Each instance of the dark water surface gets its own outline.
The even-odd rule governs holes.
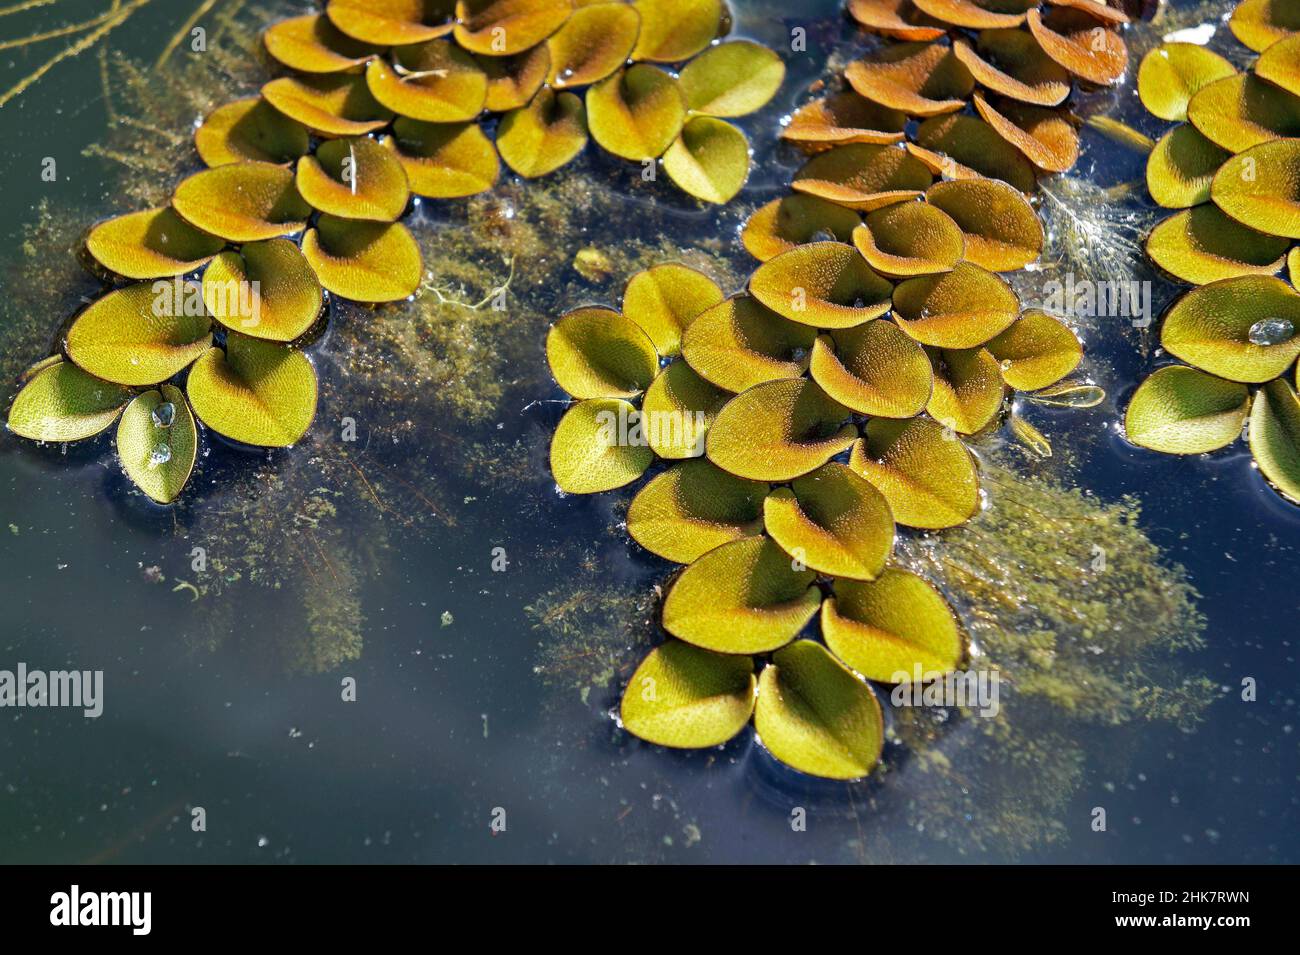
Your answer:
[[[631,742],[604,714],[617,700],[616,681],[585,694],[541,678],[559,639],[527,609],[563,581],[553,564],[519,555],[504,574],[491,571],[491,547],[529,556],[556,540],[599,540],[597,578],[648,591],[664,569],[615,536],[600,537],[611,516],[609,502],[550,499],[551,508],[526,508],[485,470],[448,470],[448,492],[461,503],[456,527],[390,529],[373,570],[357,584],[365,619],[360,657],[317,674],[287,671],[274,650],[304,629],[302,606],[271,588],[193,601],[170,586],[186,574],[192,540],[175,533],[170,515],[128,494],[103,437],[85,449],[36,449],[6,433],[0,442],[0,667],[103,669],[105,714],[91,721],[69,710],[0,710],[0,861],[230,862],[629,861],[896,861],[1295,862],[1300,856],[1295,574],[1300,514],[1265,488],[1242,448],[1192,461],[1140,452],[1113,432],[1105,415],[1040,412],[1034,421],[1064,447],[1073,427],[1106,437],[1079,442],[1069,479],[1107,501],[1132,493],[1142,501],[1144,529],[1200,590],[1206,643],[1182,662],[1226,688],[1193,733],[1153,722],[1133,744],[1121,772],[1086,764],[1048,836],[975,842],[951,826],[936,836],[907,811],[911,792],[926,785],[925,774],[894,773],[879,788],[807,783],[775,766],[746,733],[719,752],[680,755]],[[0,112],[6,188],[0,192],[6,272],[22,261],[18,246],[41,201],[83,211],[85,223],[129,210],[112,193],[112,164],[81,154],[107,124],[94,53],[65,61]],[[808,56],[794,56],[781,100],[741,123],[754,141],[757,167],[744,194],[726,210],[698,214],[681,202],[678,242],[732,232],[754,206],[781,192],[796,160],[773,147],[773,126],[822,70],[826,49],[852,35],[829,0],[798,7],[737,3],[737,31],[776,46],[801,24],[809,30]],[[517,385],[495,418],[469,428],[448,415],[423,425],[473,442],[537,442],[537,432],[555,421],[551,406],[525,406],[558,397],[546,376],[537,325],[532,367],[512,368]],[[1124,331],[1101,329],[1088,337],[1102,384],[1120,408],[1153,362]],[[150,62],[189,13],[189,2],[145,6],[112,39],[113,48]],[[1081,172],[1110,184],[1141,178],[1142,160],[1089,131]],[[0,39],[94,15],[106,6],[71,1],[0,19]],[[7,87],[58,49],[57,40],[36,49],[0,50],[0,85]],[[193,504],[238,456],[219,447]],[[204,646],[204,616],[220,611],[228,638]],[[637,205],[629,200],[623,220],[603,224],[609,238],[637,228]],[[50,290],[49,333],[66,317],[61,290]],[[807,832],[792,832],[788,813],[796,804],[811,807]],[[38,175],[45,156],[58,158],[59,183],[43,183]],[[1108,832],[1090,832],[1090,809],[1107,806]],[[1258,702],[1239,701],[1244,677],[1258,680]],[[358,701],[340,701],[342,678],[356,678]],[[207,832],[191,831],[191,808],[206,810]],[[546,491],[545,461],[534,456],[534,484]],[[170,580],[152,584],[141,571],[157,564]],[[1088,743],[1104,749],[1111,730],[1098,726]],[[506,832],[489,829],[497,808],[506,810]],[[973,815],[980,811],[980,780],[971,780]],[[437,228],[434,209],[413,228]],[[1176,291],[1158,284],[1157,308]]]

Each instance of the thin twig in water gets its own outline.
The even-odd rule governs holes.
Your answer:
[[[18,3],[5,8],[0,8],[0,16],[21,12],[50,5],[59,1],[57,0],[25,0],[25,2]]]
[[[204,0],[171,39],[154,64],[154,70],[160,69],[200,19],[214,7],[219,0]]]

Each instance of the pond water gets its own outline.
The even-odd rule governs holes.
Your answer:
[[[669,567],[634,547],[617,525],[630,492],[583,499],[561,497],[547,475],[545,444],[563,406],[544,364],[546,324],[567,307],[616,300],[623,282],[639,266],[670,257],[709,267],[735,289],[752,268],[736,230],[755,206],[782,193],[799,157],[775,141],[778,120],[807,97],[807,87],[869,44],[828,0],[803,5],[733,0],[735,31],[786,51],[793,27],[807,29],[808,50],[788,55],[789,73],[780,98],[741,123],[754,147],[755,169],[742,195],[719,211],[638,182],[639,171],[590,155],[547,181],[504,182],[488,200],[423,204],[411,220],[441,292],[376,313],[334,308],[329,331],[311,350],[324,390],[313,434],[295,450],[256,456],[210,440],[193,485],[176,509],[148,507],[117,470],[107,436],[70,448],[40,448],[0,434],[0,667],[104,671],[104,712],[16,709],[0,712],[0,862],[1295,862],[1300,858],[1295,576],[1300,510],[1280,502],[1238,449],[1183,460],[1128,446],[1112,424],[1136,384],[1157,361],[1150,334],[1124,319],[1079,317],[1091,378],[1110,396],[1090,411],[1023,406],[1057,450],[1048,465],[991,445],[988,460],[1052,486],[1086,488],[1072,509],[1141,506],[1135,525],[1158,550],[1142,551],[1151,575],[1132,573],[1135,588],[1197,591],[1197,615],[1180,611],[1155,623],[1126,613],[1128,583],[1105,591],[1126,678],[1106,698],[1117,714],[1052,712],[1049,704],[1016,715],[1014,743],[955,719],[924,754],[890,753],[890,773],[865,784],[815,783],[781,768],[746,733],[720,750],[681,755],[629,739],[609,717],[630,669],[654,642],[654,589]],[[175,50],[152,80],[158,100],[153,110],[120,92],[122,55],[149,67],[189,15],[188,4],[150,2],[98,47],[61,63],[0,110],[7,187],[0,202],[7,242],[0,251],[0,352],[6,381],[43,354],[81,298],[98,285],[77,271],[68,222],[81,226],[140,207],[136,199],[197,168],[165,165],[181,154],[194,114],[177,123],[179,99],[202,75],[229,85],[207,90],[219,102],[255,89],[256,68],[232,72],[216,62],[237,38],[304,5],[221,0],[198,22],[209,28],[208,52]],[[1157,311],[1176,295],[1119,244],[1151,216],[1141,200],[1142,157],[1091,129],[1073,179],[1112,189],[1044,201],[1055,240],[1071,271],[1092,262],[1108,277],[1151,281]],[[20,36],[90,17],[105,3],[61,2],[0,19],[0,37]],[[1061,541],[1060,523],[1023,513],[1043,544],[1088,557],[1093,547],[1136,547],[1136,533]],[[60,42],[3,51],[0,84],[7,88],[51,57]],[[1080,112],[1111,111],[1151,133],[1128,85],[1080,103]],[[605,251],[616,267],[598,282],[585,279],[570,264],[583,247]],[[509,275],[516,256],[507,315],[468,308]],[[1223,14],[1227,4],[1172,4],[1197,23]],[[1144,625],[1186,628],[1160,635],[1168,653],[1148,653]],[[1016,281],[1026,303],[1043,294],[1043,275]],[[1094,807],[1106,807],[1107,832],[1093,832]],[[1136,27],[1135,52],[1161,31]],[[807,809],[805,830],[790,827],[792,808]],[[1258,682],[1254,702],[1241,700],[1242,680]],[[42,160],[54,157],[56,182],[42,180]],[[206,813],[206,831],[193,831],[192,810]],[[355,422],[358,441],[342,437],[343,418]],[[356,701],[344,701],[341,683],[355,680]]]

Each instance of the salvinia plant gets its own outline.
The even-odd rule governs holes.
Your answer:
[[[1244,436],[1260,472],[1285,498],[1300,504],[1300,404],[1296,391],[1296,360],[1300,352],[1300,295],[1293,286],[1300,276],[1300,90],[1300,13],[1288,6],[1259,0],[1246,0],[1235,8],[1228,22],[1234,37],[1259,55],[1244,73],[1217,53],[1189,43],[1167,43],[1147,54],[1140,67],[1138,88],[1142,102],[1151,113],[1174,124],[1152,150],[1147,167],[1148,192],[1158,205],[1178,210],[1153,228],[1145,247],[1152,262],[1170,276],[1195,286],[1173,302],[1161,320],[1160,342],[1167,354],[1187,364],[1168,364],[1153,373],[1136,389],[1125,415],[1128,439],[1141,446],[1170,454],[1203,454],[1227,447]]]
[[[100,222],[87,235],[85,262],[106,284],[104,294],[73,320],[58,352],[27,369],[7,420],[12,432],[42,442],[70,442],[91,438],[116,425],[116,448],[124,472],[159,504],[175,501],[191,476],[204,428],[240,445],[290,446],[305,436],[316,414],[318,382],[306,348],[320,335],[331,297],[372,304],[402,301],[417,293],[425,277],[419,246],[402,221],[417,198],[454,199],[490,190],[500,177],[500,163],[525,178],[547,175],[576,158],[591,140],[618,157],[660,169],[688,194],[706,202],[727,202],[742,186],[749,172],[749,143],[726,119],[757,110],[775,94],[785,74],[781,59],[760,44],[722,38],[730,19],[722,0],[645,0],[576,4],[568,0],[465,0],[427,3],[404,0],[330,0],[324,11],[277,22],[264,33],[265,49],[283,74],[265,83],[259,94],[218,107],[199,124],[193,143],[206,169],[183,180],[167,205]]]

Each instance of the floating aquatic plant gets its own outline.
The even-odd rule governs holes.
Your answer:
[[[1280,4],[1245,0],[1234,9],[1228,24],[1238,39],[1260,54],[1250,70],[1239,73],[1225,58],[1196,46],[1169,42],[1147,54],[1139,69],[1139,93],[1145,107],[1158,117],[1180,123],[1162,137],[1148,160],[1147,185],[1154,201],[1178,211],[1154,227],[1146,241],[1147,256],[1164,272],[1195,287],[1178,298],[1162,317],[1161,343],[1168,353],[1188,364],[1161,368],[1140,384],[1127,409],[1125,423],[1129,439],[1144,447],[1178,455],[1216,451],[1245,436],[1261,473],[1286,497],[1300,504],[1300,431],[1296,427],[1293,367],[1300,352],[1300,293],[1276,275],[1297,255],[1300,226],[1300,114],[1300,20]]]
[[[273,447],[290,445],[306,434],[316,410],[317,384],[311,361],[297,349],[319,322],[329,295],[366,303],[396,302],[417,293],[425,275],[419,247],[401,221],[413,195],[442,199],[474,195],[495,185],[501,161],[523,176],[543,176],[573,159],[591,137],[613,154],[635,161],[662,161],[669,178],[702,200],[725,203],[749,175],[749,148],[742,133],[723,119],[759,110],[778,91],[785,68],[774,52],[748,41],[717,42],[730,22],[722,0],[573,3],[569,0],[470,0],[441,4],[330,0],[323,14],[296,17],[271,25],[262,36],[266,51],[287,73],[264,84],[260,94],[212,109],[194,133],[195,149],[208,168],[179,183],[168,206],[120,216],[92,228],[86,241],[87,262],[105,280],[138,282],[111,290],[71,323],[62,352],[28,380],[10,412],[11,429],[42,441],[78,440],[102,432],[130,401],[119,432],[119,454],[127,474],[157,502],[173,501],[188,479],[195,443],[173,447],[165,462],[147,463],[144,406],[166,400],[181,431],[192,418],[236,442]],[[692,289],[678,289],[671,268],[629,294],[629,304],[653,335],[643,354],[676,354]],[[715,388],[681,366],[647,397],[656,408],[701,404]],[[591,378],[594,398],[610,396],[602,376],[618,367],[579,367],[585,351],[574,345],[568,375]],[[494,146],[478,121],[485,112],[502,114]],[[655,445],[664,455],[685,454],[693,441],[679,439]],[[628,396],[639,395],[653,377],[652,370]],[[639,460],[615,453],[607,464]]]
[[[622,720],[628,731],[663,746],[713,746],[737,734],[752,717],[761,740],[777,758],[802,771],[839,779],[867,775],[879,760],[883,728],[879,704],[864,679],[889,684],[919,664],[931,676],[951,672],[965,660],[965,638],[952,610],[934,588],[891,562],[897,524],[931,531],[963,524],[979,510],[979,474],[961,435],[985,430],[1000,416],[1010,381],[1042,389],[1073,371],[1083,351],[1070,330],[1043,312],[1020,312],[1015,294],[993,273],[965,261],[927,261],[933,246],[910,248],[905,235],[917,223],[871,212],[880,243],[900,256],[935,272],[895,283],[871,268],[860,246],[826,241],[795,243],[756,270],[746,291],[729,297],[705,275],[674,262],[637,274],[627,283],[621,309],[584,306],[557,319],[546,340],[554,378],[574,399],[551,439],[551,467],[558,487],[569,493],[595,493],[632,484],[663,459],[667,464],[630,501],[626,528],[633,539],[658,556],[687,565],[666,592],[661,621],[671,639],[644,659],[623,695]],[[1007,196],[970,181],[946,199],[976,231]],[[940,209],[919,199],[880,208],[879,212],[915,208],[960,256],[965,232]],[[916,337],[915,321],[960,339],[964,344],[930,346]],[[799,637],[819,613],[825,645]],[[1003,234],[1023,238],[1025,220]]]

